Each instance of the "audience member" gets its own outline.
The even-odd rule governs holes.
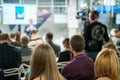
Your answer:
[[[53,33],[51,32],[47,32],[45,36],[45,38],[46,42],[50,44],[50,45],[53,49],[56,55],[57,58],[59,55],[60,50],[61,50],[59,45],[58,45],[54,43],[53,42]]]
[[[29,80],[65,80],[64,76],[63,78],[62,76],[59,72],[57,68],[56,60],[55,55],[53,49],[48,45],[50,44],[44,43],[40,44],[34,49],[34,50],[32,54],[31,67],[30,66],[31,70],[30,73]]]
[[[117,49],[116,46],[112,43],[110,42],[106,43],[102,46],[102,48],[106,48],[113,49],[116,53]]]
[[[69,42],[69,38],[65,38],[62,43],[63,43],[64,51],[60,52],[59,55],[58,62],[70,61],[72,58],[72,54],[70,50]]]
[[[20,66],[21,60],[21,54],[19,49],[15,47],[10,45],[10,41],[9,36],[7,33],[3,33],[1,34],[0,35],[0,43],[1,41],[0,48],[0,68],[4,69],[2,70],[13,68],[18,68]],[[10,77],[6,77],[6,79],[4,80],[18,80],[18,77],[14,76]]]
[[[16,37],[16,41],[20,43],[20,36],[21,36],[19,31],[17,31],[16,33],[15,31]]]
[[[43,42],[42,38],[39,38],[37,34],[37,31],[36,30],[32,30],[31,33],[30,37],[31,35],[30,39],[31,37],[29,44],[28,42],[28,46],[32,48],[36,46],[38,44]]]
[[[85,55],[84,56],[85,41],[83,37],[79,35],[73,35],[70,40],[70,49],[73,53],[74,57],[72,61],[71,59],[71,62],[64,66],[61,72],[62,72],[63,76],[66,78],[68,79],[66,80],[94,80],[94,64],[93,60]]]
[[[99,22],[99,13],[96,11],[91,11],[89,14],[89,19],[90,23],[84,28],[84,34],[83,35],[85,39],[85,45],[86,55],[90,57],[95,61],[96,56],[101,49],[102,49],[102,44],[103,46],[104,42],[108,42],[109,40],[108,34],[107,31],[107,27],[103,24]]]
[[[21,39],[21,50],[22,62],[28,64],[29,64],[30,58],[32,52],[32,48],[28,47],[29,39],[27,36],[23,36]],[[24,62],[24,56],[26,58],[27,58]],[[26,56],[27,56],[28,57],[26,57]]]
[[[20,44],[16,39],[16,34],[15,33],[11,33],[10,36],[11,45],[19,47],[22,46]]]
[[[119,30],[116,34],[116,39],[115,44],[116,46],[120,46],[120,32]]]
[[[114,44],[116,44],[117,37],[117,33],[119,30],[114,28],[110,31],[111,37],[111,39]]]
[[[0,30],[0,35],[2,32],[2,30]],[[1,45],[1,41],[0,43]]]
[[[103,48],[105,49],[101,50],[97,56],[95,63],[95,67],[94,68],[96,77],[99,78],[96,80],[120,80],[119,77],[119,61],[115,51],[113,49]]]
[[[2,31],[0,28],[0,33],[1,35]]]
[[[120,54],[118,49],[116,48],[115,44],[108,42],[110,43],[105,43],[103,46],[103,48],[113,49],[117,54],[119,57],[119,53]]]

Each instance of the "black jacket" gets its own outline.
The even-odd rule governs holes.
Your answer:
[[[21,60],[21,53],[19,49],[15,47],[10,45],[7,43],[2,43],[4,44],[0,44],[0,68],[7,69],[12,68],[16,68],[20,66]]]
[[[84,34],[83,35],[85,39],[85,49],[86,51],[90,51],[89,47],[87,43],[88,43],[88,41],[92,39],[91,32],[94,26],[95,28],[97,24],[98,25],[99,25],[104,27],[105,31],[105,33],[103,37],[105,42],[108,42],[109,40],[108,34],[107,31],[107,27],[103,24],[99,22],[95,22],[88,24],[84,29]],[[102,47],[103,43],[104,42],[97,42],[99,43],[99,47],[98,51],[100,51]],[[94,52],[94,51],[93,50],[93,52]]]

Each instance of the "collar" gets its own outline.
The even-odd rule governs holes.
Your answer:
[[[75,56],[74,59],[76,59],[86,56],[83,54],[82,54]]]

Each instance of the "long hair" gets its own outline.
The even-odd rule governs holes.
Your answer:
[[[30,65],[31,63],[31,68],[30,66],[31,69],[29,79],[30,80],[36,79],[35,78],[40,76],[40,80],[41,80],[44,75],[45,80],[64,80],[64,78],[60,74],[57,68],[56,60],[55,55],[52,48],[48,45],[50,44],[45,43],[39,44],[34,50],[32,54],[32,57]]]
[[[106,77],[106,76],[110,78],[112,80],[119,80],[119,61],[115,51],[111,49],[104,48],[98,55],[95,62],[95,73],[96,77]]]

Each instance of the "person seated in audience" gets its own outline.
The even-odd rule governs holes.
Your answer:
[[[112,37],[111,39],[114,44],[116,44],[117,36],[117,32],[120,30],[113,28],[110,32],[110,33]]]
[[[15,32],[16,36],[16,41],[20,43],[20,38],[21,36],[19,31],[17,31]]]
[[[11,46],[10,41],[9,35],[7,33],[4,33],[0,34],[0,43],[1,41],[0,48],[0,68],[4,69],[2,70],[14,68],[19,68],[19,67],[21,63],[21,54],[20,49],[16,48],[15,46]],[[11,77],[7,76],[9,77],[5,77],[5,80],[18,80],[18,76],[9,76]]]
[[[42,38],[39,38],[37,34],[37,31],[36,30],[32,30],[30,34],[30,42],[29,40],[28,46],[32,48],[36,46],[38,44],[43,42]]]
[[[57,68],[56,59],[55,55],[53,50],[48,43],[42,43],[38,45],[37,45],[35,49],[33,50],[31,62],[30,69],[30,73],[29,80],[66,80],[59,72]]]
[[[117,38],[116,41],[115,45],[118,46],[120,46],[120,31],[118,31],[116,35]]]
[[[119,77],[119,60],[117,56],[115,51],[112,49],[105,48],[103,49],[99,52],[95,61],[95,67],[94,65],[95,74],[98,79],[96,80],[120,80]]]
[[[21,46],[19,42],[17,41],[16,40],[16,34],[15,33],[11,33],[10,36],[11,45],[19,47]]]
[[[115,44],[108,42],[110,43],[105,43],[103,46],[103,48],[113,49],[117,54],[119,57],[120,53],[118,49],[117,49]]]
[[[71,59],[70,63],[66,64],[63,68],[61,72],[64,77],[68,80],[94,80],[94,63],[92,59],[88,57],[83,53],[85,53],[84,51],[85,45],[85,41],[83,37],[79,35],[73,35],[70,39],[70,49],[72,52],[74,56],[72,60]]]
[[[29,43],[29,37],[28,36],[24,36],[21,38],[21,56],[22,56],[22,63],[26,63],[26,64],[29,64],[30,58],[32,52],[32,48],[28,47],[28,43]],[[25,59],[26,57],[27,59]],[[24,59],[25,59],[25,60]]]
[[[0,28],[0,33],[1,35],[2,31]],[[1,41],[0,43],[1,45]]]
[[[47,32],[45,35],[45,39],[48,44],[52,47],[56,55],[57,58],[59,55],[60,50],[61,50],[59,45],[54,43],[53,40],[53,36],[54,36],[52,32]]]
[[[64,51],[60,52],[59,55],[58,62],[70,61],[72,58],[72,54],[70,50],[69,42],[69,38],[65,38],[62,43],[63,43]]]

